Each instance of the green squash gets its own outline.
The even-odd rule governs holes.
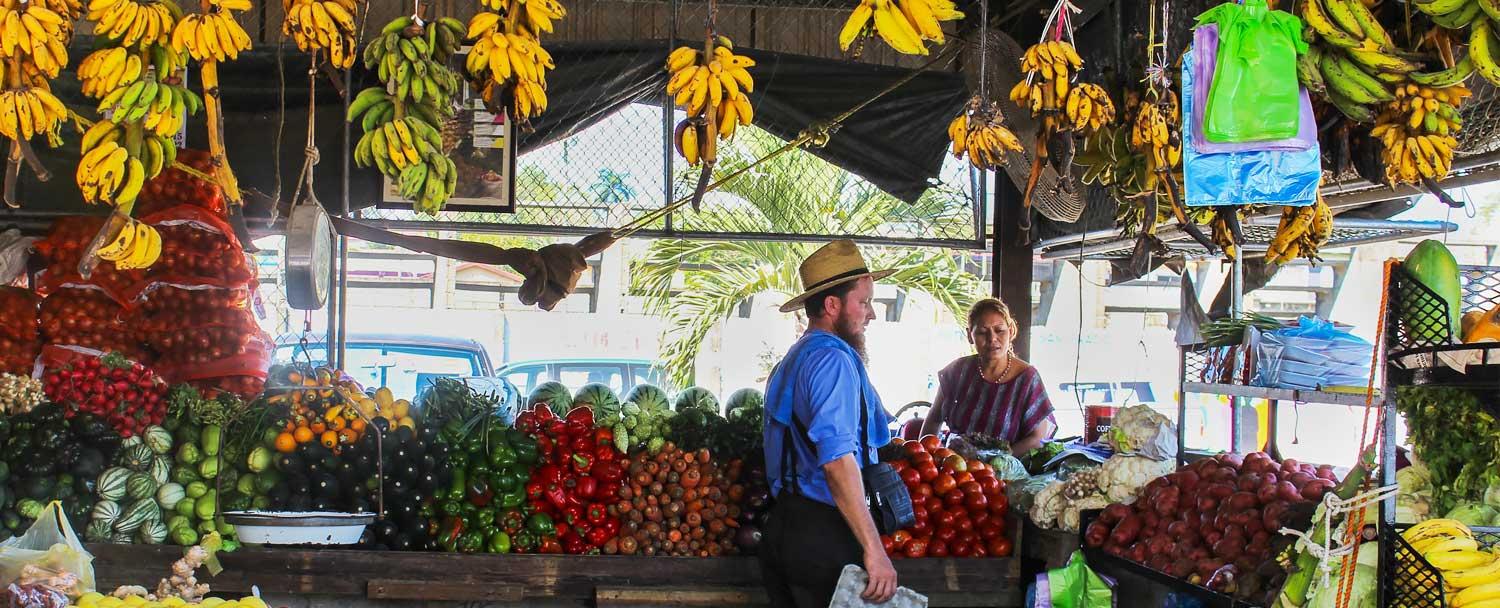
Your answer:
[[[1404,309],[1402,313],[1414,339],[1426,346],[1459,342],[1460,336],[1460,327],[1463,305],[1458,266],[1454,256],[1442,242],[1429,239],[1421,242],[1409,253],[1402,267],[1407,274],[1437,295],[1446,307],[1446,316],[1434,316],[1431,310]]]

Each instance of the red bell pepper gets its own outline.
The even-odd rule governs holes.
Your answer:
[[[596,423],[591,409],[587,407],[578,407],[569,411],[564,420],[570,425],[580,425],[585,429],[592,429]]]
[[[619,454],[612,445],[605,446],[596,446],[593,452],[595,463],[614,462],[618,459]]]
[[[545,435],[539,435],[536,437],[537,445],[537,451],[541,460],[546,461],[553,455],[555,448],[555,443],[552,438]]]
[[[607,507],[602,503],[592,503],[588,508],[586,513],[588,522],[594,526],[599,526],[605,522],[609,517]]]
[[[622,481],[625,475],[625,471],[618,461],[613,461],[599,460],[596,455],[595,463],[591,470],[591,476],[602,483]]]
[[[535,502],[545,500],[545,488],[544,484],[534,479],[526,484],[525,489],[528,501]]]
[[[549,463],[538,467],[532,477],[533,481],[537,481],[543,484],[556,484],[561,482],[563,475],[563,470],[557,465]]]
[[[553,420],[545,423],[545,435],[555,438],[566,438],[569,434],[569,424],[561,420]]]
[[[558,554],[564,552],[557,537],[548,536],[541,539],[538,549],[538,553],[547,554]]]
[[[581,504],[577,505],[571,505],[563,509],[563,519],[568,525],[573,526],[587,521],[586,508]]]
[[[612,428],[602,427],[594,429],[594,443],[598,446],[613,446],[613,441],[614,437]]]
[[[574,492],[583,499],[594,500],[598,498],[597,491],[599,487],[597,480],[592,477],[580,477],[577,482]]]
[[[590,530],[586,535],[587,543],[592,547],[601,547],[612,538],[618,536],[609,533],[606,529],[600,527]]]
[[[572,457],[570,463],[574,471],[580,474],[588,474],[593,462],[593,458],[591,454],[585,453],[575,453]]]
[[[620,529],[620,519],[614,516],[609,516],[603,523],[602,527],[607,530],[611,537],[618,536]]]
[[[565,509],[569,503],[568,495],[564,490],[560,484],[554,483],[545,484],[544,494],[548,503],[557,509]]]

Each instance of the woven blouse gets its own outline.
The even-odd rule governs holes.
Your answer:
[[[980,433],[998,438],[1012,443],[1027,436],[1044,420],[1053,420],[1053,408],[1040,375],[1034,366],[1029,366],[1014,378],[1006,382],[997,383],[986,380],[980,376],[978,355],[971,355],[957,360],[939,372],[939,385],[934,404],[941,403],[946,424],[952,433]]]

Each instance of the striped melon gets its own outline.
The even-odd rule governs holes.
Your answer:
[[[114,501],[123,498],[126,494],[127,481],[132,474],[130,470],[124,467],[112,467],[101,474],[96,483],[96,491],[102,499]]]
[[[173,441],[171,433],[159,426],[149,426],[143,434],[143,444],[147,446],[156,454],[168,454],[172,451]]]
[[[573,399],[574,407],[586,406],[590,408],[596,420],[607,417],[612,413],[617,414],[620,410],[620,401],[613,391],[606,385],[599,383],[590,383],[581,388]]]
[[[91,519],[95,522],[102,522],[111,526],[121,513],[119,504],[110,500],[101,500],[95,504],[91,512]]]
[[[85,529],[84,537],[86,541],[96,543],[103,543],[110,542],[112,534],[112,528],[111,524],[96,520],[89,523]]]
[[[168,483],[161,486],[156,493],[156,499],[159,506],[165,511],[171,511],[176,505],[180,501],[186,497],[186,493],[184,487],[175,483]]]
[[[648,384],[641,384],[633,388],[624,400],[635,404],[643,410],[661,411],[670,410],[670,401],[665,391],[656,386]]]
[[[148,521],[139,529],[137,538],[141,544],[160,544],[165,542],[168,533],[168,529],[166,525],[160,521]]]
[[[557,382],[546,382],[536,387],[528,398],[528,406],[535,406],[542,403],[555,414],[562,417],[572,407],[573,397],[566,387]]]
[[[133,473],[127,481],[126,488],[126,494],[128,498],[135,500],[140,500],[154,497],[159,485],[150,475],[143,473]]]
[[[131,534],[127,532],[118,532],[118,531],[111,534],[108,542],[116,544],[133,544],[133,538]]]
[[[160,454],[154,457],[150,470],[150,476],[159,484],[167,483],[170,479],[173,466],[171,457]]]
[[[143,444],[138,444],[122,450],[121,464],[132,470],[140,472],[148,472],[154,461],[156,454],[151,448]]]
[[[679,412],[688,409],[698,409],[708,412],[719,413],[720,407],[717,398],[708,390],[698,387],[691,387],[678,394],[674,401],[673,410]]]
[[[149,521],[159,521],[161,516],[160,511],[154,500],[139,500],[127,506],[119,517],[115,520],[114,528],[116,532],[130,533],[138,530]]]
[[[122,439],[120,449],[123,451],[143,443],[143,438],[139,435],[135,435]]]

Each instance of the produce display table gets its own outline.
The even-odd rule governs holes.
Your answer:
[[[1024,526],[1022,533],[1024,539],[1021,556],[1027,560],[1035,560],[1040,563],[1036,571],[1027,573],[1032,575],[1044,571],[1060,568],[1066,565],[1073,552],[1080,548],[1080,537],[1078,532],[1069,532],[1058,529],[1044,529],[1032,523],[1029,518],[1023,518]]]
[[[438,553],[246,548],[220,557],[225,570],[217,577],[202,577],[217,592],[238,595],[248,593],[254,584],[265,595],[292,608],[331,606],[369,606],[424,605],[434,601],[463,602],[470,606],[642,606],[646,605],[707,606],[766,605],[758,564],[754,557],[688,558],[618,556],[476,555]],[[1025,587],[1019,585],[1019,559],[895,559],[901,583],[929,596],[931,606],[1021,606]],[[183,555],[181,546],[89,545],[99,588],[108,589],[127,584],[154,586],[155,582],[169,573],[170,564]]]

